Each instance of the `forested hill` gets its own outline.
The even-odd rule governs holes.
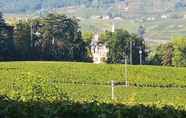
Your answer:
[[[1,11],[5,13],[20,13],[31,12],[41,10],[46,10],[56,8],[62,8],[66,7],[73,6],[88,8],[102,8],[103,10],[107,10],[111,8],[114,8],[119,6],[121,8],[126,7],[128,6],[131,11],[139,10],[142,12],[146,12],[155,10],[170,11],[177,9],[181,9],[185,7],[186,7],[186,0],[0,0],[0,11]]]

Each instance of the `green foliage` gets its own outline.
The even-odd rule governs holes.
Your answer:
[[[9,39],[9,35],[7,34],[1,34],[0,38],[3,38],[1,42],[3,46],[1,50],[4,55],[6,51],[6,55],[10,56],[10,55],[6,50],[10,49],[8,48],[13,48],[13,46],[9,47],[13,41],[14,43],[15,41],[16,51],[14,55],[14,56],[16,60],[64,60],[79,61],[86,60],[87,58],[87,51],[88,51],[87,47],[88,43],[83,40],[78,21],[76,18],[72,18],[65,16],[67,15],[55,14],[49,14],[48,16],[41,18],[32,20],[32,19],[25,21],[21,21],[21,20],[15,25],[14,42],[13,39],[13,34],[11,34],[11,40]],[[6,31],[5,33],[10,33],[12,32],[8,29],[4,29],[3,30],[1,26],[2,33]],[[9,28],[5,23],[3,24],[4,20],[2,18],[2,22],[1,25],[6,25],[2,27]],[[3,59],[7,56],[2,56]],[[12,31],[13,32],[13,28]]]
[[[163,50],[164,52],[163,45],[159,45],[159,46],[149,53],[148,59],[148,63],[152,65],[161,65],[162,63],[163,52],[162,54]]]
[[[30,37],[31,38],[30,34],[31,34],[30,32],[31,28],[31,24],[27,22],[19,21],[20,22],[16,24],[15,29],[15,40],[16,46],[17,58],[24,59],[22,60],[30,58],[29,52],[31,51],[31,41]]]
[[[48,118],[58,117],[71,118],[75,117],[80,118],[84,117],[93,118],[105,117],[108,118],[126,117],[134,118],[138,117],[153,118],[172,118],[179,117],[184,118],[186,102],[185,100],[186,96],[185,88],[181,85],[185,85],[185,74],[186,68],[159,67],[147,66],[129,66],[129,83],[130,87],[126,88],[121,86],[115,87],[115,100],[111,100],[111,89],[110,80],[123,81],[123,66],[119,65],[98,65],[82,63],[52,62],[7,62],[5,63],[0,63],[1,68],[0,69],[0,117],[8,117],[15,118],[13,117],[27,118],[50,117]],[[173,88],[170,86],[164,87],[171,83],[178,86]],[[132,87],[134,82],[139,83],[137,87]],[[147,88],[143,87],[148,84],[155,85]],[[156,86],[157,84],[162,85],[161,88]]]
[[[4,59],[8,60],[13,58],[14,50],[15,52],[15,47],[13,39],[13,27],[7,25],[4,20],[1,11],[0,13],[0,60],[4,60]]]
[[[184,37],[175,37],[177,38],[173,39],[173,46],[174,50],[173,61],[173,65],[178,66],[186,66],[186,38]]]
[[[44,26],[41,28],[42,42],[43,42],[42,45],[43,50],[47,52],[44,54],[48,57],[45,57],[49,59],[51,58],[51,56],[57,59],[70,60],[82,60],[86,55],[85,43],[82,38],[81,33],[78,22],[78,20],[74,18],[68,18],[68,17],[64,15],[60,15],[50,14],[45,18],[44,18],[42,23],[43,23]]]
[[[111,40],[113,39],[110,39],[114,37],[112,37],[112,33],[107,31],[106,32],[102,32],[100,38],[100,42],[105,43],[107,43]]]
[[[130,45],[132,45],[132,52],[133,60],[132,58],[133,64],[139,64],[140,62],[139,63],[140,58],[139,51],[141,49],[143,53],[143,59],[144,59],[146,55],[145,53],[145,49],[144,40],[140,38],[134,34],[131,34],[126,31],[119,29],[121,30],[116,30],[116,32],[112,33],[108,33],[107,38],[108,36],[108,45],[109,49],[108,60],[109,63],[124,63],[125,56],[128,56],[129,58],[130,52]]]
[[[90,58],[86,60],[88,60],[92,61],[91,57],[92,53],[91,55],[91,49],[90,45],[93,37],[93,33],[91,32],[84,32],[82,35],[82,37],[85,43],[87,52],[87,56]]]
[[[163,60],[162,64],[167,66],[171,66],[172,65],[173,51],[173,45],[170,43],[166,44],[163,46],[165,47],[164,54],[162,58]]]
[[[93,33],[91,32],[85,32],[81,35],[83,35],[83,38],[86,44],[89,45],[90,45],[91,41],[93,37]]]
[[[166,44],[162,44],[160,45],[152,51],[151,52],[149,55],[148,59],[148,63],[154,65],[159,65],[172,66],[173,51],[173,47],[172,43],[168,43]]]
[[[15,76],[17,79],[21,78],[24,80],[28,80],[29,82],[31,78],[34,82],[38,78],[40,78],[40,80],[49,80],[59,82],[57,81],[66,83],[67,82],[84,84],[89,83],[93,83],[97,85],[110,85],[111,80],[115,80],[117,82],[123,82],[124,80],[124,65],[98,65],[82,63],[71,63],[45,62],[47,63],[41,62],[22,62],[18,63],[14,62],[16,63],[2,63],[0,64],[1,68],[0,75],[0,80],[4,80],[2,82],[10,81],[10,82],[15,80]],[[129,64],[128,69],[128,77],[129,83],[131,86],[142,87],[175,87],[182,88],[186,87],[186,78],[185,80],[186,73],[186,69],[184,68],[163,67],[149,66],[130,66]],[[4,84],[3,83],[2,88]],[[28,82],[23,82],[26,83]]]
[[[124,61],[123,61],[125,57],[123,57],[127,54],[128,50],[127,49],[128,45],[130,38],[129,40],[130,34],[128,32],[120,30],[118,30],[113,34],[111,34],[112,37],[109,43],[109,47],[108,62],[111,63],[124,63]]]
[[[100,103],[96,101],[90,102],[86,102],[80,103],[82,102],[64,101],[58,101],[52,102],[52,103],[47,101],[33,102],[24,102],[17,100],[13,100],[5,96],[1,96],[0,99],[0,106],[1,112],[0,116],[2,117],[11,118],[18,118],[16,117],[23,118],[53,118],[57,117],[56,118],[60,117],[65,118],[118,118],[124,118],[126,117],[135,118],[139,117],[144,118],[177,118],[175,117],[184,118],[185,116],[185,112],[186,111],[181,108],[177,108],[177,109],[172,106],[168,106],[160,107],[153,105],[154,106],[144,105],[133,105],[133,106],[118,104],[112,104]]]

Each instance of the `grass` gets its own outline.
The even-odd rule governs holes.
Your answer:
[[[31,117],[40,118],[40,117],[47,118],[59,117],[70,118],[82,118],[86,117],[91,118],[114,118],[125,117],[134,118],[138,117],[149,118],[173,118],[177,117],[184,118],[186,113],[186,90],[185,86],[186,68],[161,67],[155,66],[128,66],[129,72],[129,82],[130,86],[127,88],[122,85],[116,86],[114,88],[114,100],[112,99],[110,80],[120,81],[124,81],[124,65],[105,65],[107,64],[97,65],[88,63],[66,62],[0,62],[0,117],[23,118],[33,118]]]
[[[121,87],[116,87],[114,92],[115,96],[115,101],[116,103],[131,104],[149,104],[151,105],[156,104],[180,106],[186,106],[185,97],[186,99],[186,93],[185,91],[186,89],[170,88],[135,88],[131,87],[127,88],[123,87],[119,86]],[[88,85],[78,85],[74,86],[74,84],[61,84],[61,90],[62,90],[74,101],[88,101],[95,100],[106,103],[113,103],[112,99],[111,98],[111,86]]]
[[[120,81],[120,82],[124,81],[124,65],[106,65],[108,64],[98,65],[86,63],[82,63],[58,62],[0,62],[0,95],[4,95],[8,96],[12,98],[17,98],[19,95],[21,100],[28,101],[34,97],[35,100],[38,97],[52,101],[61,97],[65,93],[68,97],[74,101],[87,101],[96,100],[102,102],[107,102],[112,103],[111,96],[111,87],[110,82],[111,80]],[[186,106],[185,97],[186,99],[186,88],[184,88],[186,84],[186,68],[163,67],[153,66],[128,66],[129,82],[130,85],[136,85],[133,87],[125,88],[122,86],[115,87],[115,100],[120,103],[151,104],[157,104],[157,103],[173,105],[182,105]]]
[[[104,64],[102,65],[98,65],[86,63],[80,63],[58,62],[12,62],[8,63],[0,63],[0,72],[1,76],[0,77],[1,82],[3,80],[10,81],[22,78],[27,79],[31,76],[32,79],[35,79],[40,78],[44,80],[53,80],[61,82],[68,82],[66,83],[73,82],[85,83],[102,84],[110,84],[111,80],[113,80],[117,82],[122,82],[125,80],[124,75],[124,65],[108,65]],[[132,85],[139,87],[175,87],[182,88],[186,87],[186,68],[165,67],[151,66],[128,66],[128,76],[129,84]]]

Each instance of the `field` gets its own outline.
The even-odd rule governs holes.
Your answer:
[[[21,92],[30,88],[27,87],[32,87],[32,83],[33,84],[41,85],[41,87],[48,86],[57,86],[61,90],[68,94],[68,93],[72,93],[72,94],[68,95],[73,97],[73,95],[72,91],[78,91],[74,94],[78,93],[77,95],[89,96],[91,94],[90,96],[96,96],[97,92],[100,94],[96,97],[107,98],[111,99],[111,80],[113,80],[117,83],[123,84],[125,80],[124,69],[124,65],[99,65],[84,63],[54,62],[7,62],[3,63],[0,63],[0,82],[1,86],[0,93],[11,93],[11,84],[19,90],[15,90],[25,94],[27,93]],[[145,94],[150,94],[147,96],[152,96],[153,99],[146,100],[152,102],[156,99],[160,98],[161,99],[166,98],[167,96],[179,98],[177,99],[186,98],[186,91],[185,93],[186,85],[186,68],[163,67],[153,66],[128,66],[128,79],[130,88],[125,88],[122,86],[116,87],[116,96],[125,98],[131,96],[136,97],[135,99],[139,97],[144,97]],[[146,102],[144,98],[139,98],[139,102],[145,103]],[[153,98],[153,95],[158,96]],[[93,91],[90,93],[87,91]],[[157,94],[159,90],[160,94]],[[10,89],[7,89],[8,86]],[[90,97],[87,98],[91,99]]]
[[[128,75],[129,87],[127,88],[123,85],[115,86],[114,92],[115,96],[114,100],[111,99],[111,79],[118,83],[122,84],[125,80],[124,75],[124,65],[98,65],[86,63],[54,62],[0,62],[0,96],[6,96],[8,99],[13,100],[13,104],[19,104],[14,102],[17,101],[25,103],[42,102],[55,103],[56,101],[60,102],[64,100],[68,100],[72,101],[76,103],[78,102],[88,104],[94,101],[98,102],[100,104],[119,104],[133,106],[141,104],[151,106],[156,105],[159,109],[166,105],[175,106],[172,108],[179,109],[186,109],[186,100],[185,102],[186,94],[186,68],[165,67],[151,66],[128,66]],[[93,108],[103,107],[96,104]],[[0,97],[0,100],[3,104],[2,100],[2,97]],[[29,107],[24,105],[23,105],[23,107]],[[115,108],[114,106],[111,107]]]

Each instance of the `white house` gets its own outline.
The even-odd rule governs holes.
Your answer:
[[[99,34],[97,33],[96,32],[92,40],[91,45],[91,50],[93,61],[93,63],[98,64],[104,63],[107,59],[107,54],[109,50],[108,49],[106,46],[106,44],[100,42],[99,39]]]
[[[186,19],[186,14],[182,17],[185,19]]]
[[[163,15],[162,14],[161,19],[167,19],[169,17],[167,15]]]
[[[92,39],[91,44],[91,51],[93,63],[98,64],[105,63],[108,58],[107,55],[109,51],[109,50],[106,45],[106,43],[101,42],[99,37],[99,33],[95,33]],[[115,25],[113,22],[111,32],[114,33],[115,31]]]
[[[102,16],[102,20],[109,20],[110,18],[110,16]]]

